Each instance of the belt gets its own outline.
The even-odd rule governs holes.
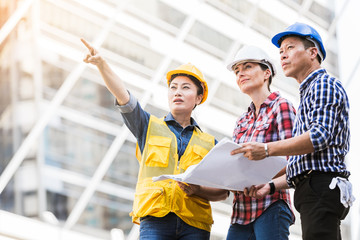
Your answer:
[[[299,183],[305,179],[309,178],[312,175],[322,174],[329,175],[333,177],[337,177],[338,176],[346,178],[349,178],[342,173],[338,172],[325,172],[309,170],[310,171],[305,172],[290,179],[291,182],[295,188]]]
[[[309,170],[311,171],[308,171],[302,174],[296,176],[290,179],[291,182],[296,189],[296,187],[301,181],[302,181],[310,176],[310,175],[313,171],[314,170]]]

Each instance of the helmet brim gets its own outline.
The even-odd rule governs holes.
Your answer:
[[[276,70],[272,62],[266,61],[265,63],[262,59],[261,61],[256,59],[245,59],[247,60],[234,61],[226,66],[229,71],[233,71],[233,67],[237,66],[236,65],[248,62],[256,63],[261,64],[267,66],[267,67],[270,71],[273,78],[276,74]]]
[[[297,32],[291,31],[285,31],[280,33],[279,33],[274,36],[271,41],[272,41],[272,42],[276,47],[280,48],[280,44],[282,43],[279,43],[280,39],[286,36],[291,35],[295,35],[304,37],[309,35],[307,35],[301,34]]]
[[[197,75],[190,71],[183,70],[174,69],[176,70],[172,70],[167,73],[166,76],[168,86],[169,86],[172,75],[177,74],[187,74],[192,76],[196,78],[203,86],[203,96],[202,100],[200,104],[206,101],[208,94],[208,89],[207,82],[204,80],[200,79]]]
[[[233,67],[236,65],[241,64],[247,62],[251,62],[263,64],[263,62],[259,60],[251,59],[245,59],[247,60],[235,61],[234,61],[227,65],[227,69],[230,71],[233,71]]]
[[[279,33],[274,36],[271,40],[274,45],[279,48],[280,48],[281,43],[280,41],[283,37],[292,35],[293,36],[308,37],[312,37],[312,35],[310,34],[302,34],[298,32],[292,31],[285,31],[280,33]],[[320,49],[318,50],[322,52],[322,58],[321,56],[322,61],[324,60],[326,56],[326,52],[324,47],[322,43],[319,43],[317,39],[314,39],[315,42],[316,40],[319,44]]]

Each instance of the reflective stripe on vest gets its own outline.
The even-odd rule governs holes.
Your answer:
[[[167,126],[163,119],[159,119],[151,115],[150,117],[144,149],[139,162],[140,166],[138,179],[135,196],[132,215],[134,223],[139,223],[139,218],[149,215],[157,217],[162,217],[171,212],[177,214],[183,221],[192,226],[209,231],[213,222],[210,204],[207,200],[196,196],[188,196],[180,189],[175,181],[171,180],[152,182],[152,177],[167,174],[178,174],[183,172],[190,166],[199,163],[214,145],[215,141],[214,137],[201,131],[195,127],[192,136],[184,153],[179,162],[178,160],[177,147],[177,140],[175,135]],[[139,150],[137,154],[139,158]]]

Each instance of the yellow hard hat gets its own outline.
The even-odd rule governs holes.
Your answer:
[[[207,98],[208,94],[208,89],[207,82],[206,82],[202,73],[200,70],[190,63],[186,64],[181,65],[175,69],[168,72],[166,75],[168,86],[170,83],[170,82],[172,75],[177,74],[187,74],[192,76],[196,78],[201,84],[203,88],[203,97],[201,102],[200,103],[200,104],[204,102]]]

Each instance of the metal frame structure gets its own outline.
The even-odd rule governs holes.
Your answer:
[[[76,4],[85,9],[99,13],[101,8],[109,12],[107,19],[103,19],[104,23],[100,33],[94,33],[96,37],[92,44],[97,48],[101,48],[105,40],[118,23],[126,22],[128,27],[134,29],[142,28],[145,35],[150,36],[151,30],[165,43],[172,46],[172,49],[155,46],[156,50],[161,52],[163,57],[160,64],[153,73],[144,67],[144,72],[148,71],[152,76],[139,100],[144,109],[158,91],[163,76],[173,61],[183,61],[187,58],[178,52],[182,50],[199,51],[192,55],[198,63],[200,58],[210,58],[207,63],[211,66],[204,71],[215,80],[211,85],[215,90],[222,84],[232,85],[223,80],[231,75],[225,71],[225,63],[232,57],[242,44],[250,44],[251,40],[239,39],[238,32],[228,30],[233,28],[248,34],[256,39],[259,34],[252,29],[258,9],[265,11],[263,5],[269,4],[265,1],[253,1],[253,6],[245,23],[241,24],[234,20],[229,20],[227,15],[211,7],[211,3],[219,5],[226,13],[227,7],[217,0],[201,1],[174,1],[158,0],[184,13],[186,17],[178,32],[172,38],[162,33],[150,24],[147,25],[137,20],[123,10],[137,13],[135,9],[129,7],[129,1],[107,1],[117,4],[116,8],[112,8],[96,0],[83,1],[73,0]],[[74,58],[78,63],[67,76],[51,100],[47,101],[41,97],[42,87],[42,64],[40,55],[34,56],[35,67],[33,76],[38,110],[35,122],[0,176],[0,195],[7,186],[21,166],[28,154],[38,142],[45,128],[54,116],[60,116],[88,127],[110,134],[115,137],[107,151],[99,163],[91,178],[53,167],[44,165],[41,147],[37,151],[37,174],[41,176],[49,176],[84,187],[84,190],[75,204],[64,224],[57,228],[71,232],[96,191],[112,194],[132,201],[134,190],[102,180],[125,141],[131,137],[125,125],[119,126],[88,115],[72,109],[63,105],[64,101],[68,96],[88,66],[80,62],[81,51],[78,43],[78,50],[69,58]],[[219,32],[224,32],[234,40],[224,59],[212,58],[186,43],[192,28],[197,21],[214,25]],[[0,47],[16,28],[21,19],[30,14],[33,28],[34,48],[40,50],[41,28],[56,31],[41,23],[39,11],[41,0],[24,0],[0,29]],[[38,206],[39,216],[46,211],[46,192],[40,176],[37,181],[38,191]],[[196,113],[204,127],[217,129],[215,125],[206,121],[207,112],[216,113],[217,109],[208,104]],[[342,9],[331,22],[324,42],[332,41],[335,35],[337,23],[341,17],[341,12],[346,9],[348,0],[343,4]],[[214,217],[220,221],[232,210],[227,203],[215,203],[214,208]],[[315,0],[303,0],[295,19],[305,19],[305,15]],[[114,66],[117,71],[125,76],[124,81],[130,83],[132,75]],[[136,225],[128,235],[127,239],[138,239]],[[45,0],[54,3],[60,7],[69,8],[69,1],[60,2]],[[124,59],[118,59],[119,62],[123,61],[133,68],[142,68],[134,63],[129,63]],[[282,94],[296,101],[294,91]],[[77,13],[86,19],[93,17],[85,11]],[[263,36],[258,42],[266,46],[271,46]],[[215,99],[215,91],[209,93],[208,103]],[[230,128],[219,130],[224,131],[224,135],[231,135]],[[5,212],[0,212],[0,224],[3,219]],[[0,234],[11,235],[0,228]],[[63,36],[71,41],[75,39],[71,36]],[[222,22],[227,22],[230,26],[221,26]],[[283,5],[282,1],[272,1],[274,3]],[[222,227],[226,226],[228,222],[218,224]],[[208,51],[217,54],[210,46]],[[40,227],[49,227],[42,223]],[[217,19],[210,19],[214,14]],[[220,112],[226,117],[226,112]],[[74,7],[73,12],[78,11]],[[141,77],[137,77],[141,83]],[[295,234],[293,239],[297,239]],[[160,108],[164,108],[161,104]]]

